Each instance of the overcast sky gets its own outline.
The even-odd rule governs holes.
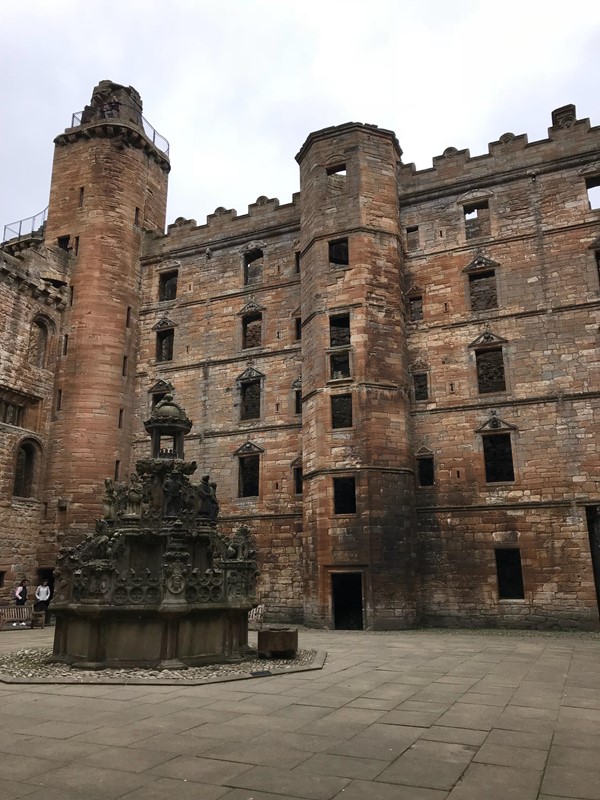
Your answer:
[[[289,0],[0,0],[0,156],[1,164],[0,221],[2,225],[35,213],[47,206],[54,136],[70,125],[71,113],[83,109],[95,84],[104,79],[135,86],[142,95],[146,119],[171,142],[171,163],[168,222],[181,215],[201,222],[220,205],[242,212],[262,194],[287,202],[299,187],[295,155],[310,131],[348,121],[367,122],[395,130],[404,152],[403,161],[425,169],[446,147],[469,148],[473,156],[487,151],[487,143],[505,132],[528,133],[530,141],[545,137],[552,109],[575,102],[579,115],[600,125],[600,2],[596,0],[505,0],[501,2],[448,0]]]

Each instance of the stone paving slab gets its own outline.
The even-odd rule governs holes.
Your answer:
[[[46,800],[152,800],[171,796],[181,800],[404,800],[600,800],[600,634],[426,631],[384,633],[300,631],[301,647],[328,653],[321,670],[206,685],[152,681],[134,684],[1,684],[0,773],[2,800],[42,797]],[[0,653],[23,648],[50,647],[53,630],[0,632]]]

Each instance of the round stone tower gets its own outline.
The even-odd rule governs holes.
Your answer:
[[[412,559],[412,532],[414,528],[414,474],[409,432],[409,399],[405,390],[407,377],[397,179],[401,151],[393,133],[373,126],[351,123],[311,133],[299,153],[301,195],[301,293],[303,328],[303,531],[305,547],[305,622],[339,628],[397,628],[413,624],[415,616]]]
[[[142,117],[142,102],[137,90],[103,80],[94,90],[90,103],[82,112],[73,115],[72,125],[56,138],[45,244],[55,249],[70,291],[70,303],[65,315],[58,365],[46,481],[49,524],[76,539],[100,513],[103,480],[108,477],[118,479],[129,475],[138,325],[140,274],[140,248],[144,230],[164,230],[169,169],[168,144]]]

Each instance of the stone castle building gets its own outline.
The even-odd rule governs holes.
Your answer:
[[[600,583],[600,331],[600,202],[600,132],[568,105],[553,112],[547,139],[530,143],[525,135],[502,134],[481,157],[450,147],[424,171],[404,163],[393,131],[351,122],[311,133],[297,154],[301,189],[287,205],[261,195],[245,214],[219,207],[202,225],[181,217],[165,230],[169,144],[143,119],[141,99],[134,89],[102,81],[88,105],[57,138],[47,215],[6,227],[0,262],[0,600],[8,601],[17,580],[51,574],[60,545],[78,541],[100,515],[104,478],[124,479],[151,446],[142,426],[154,404],[171,391],[194,422],[185,450],[217,483],[224,531],[246,523],[255,535],[261,572],[260,595],[270,618],[336,627],[400,628],[416,624],[542,626],[597,626]]]

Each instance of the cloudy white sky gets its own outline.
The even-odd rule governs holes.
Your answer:
[[[552,108],[575,102],[579,114],[600,125],[600,3],[596,0],[501,0],[302,0],[0,0],[0,83],[2,102],[0,133],[0,225],[35,213],[47,205],[54,136],[70,124],[71,113],[84,108],[97,81],[107,78],[136,87],[143,97],[145,117],[171,142],[171,167],[168,221],[189,216],[200,222],[219,205],[243,212],[261,194],[289,202],[299,183],[294,156],[310,131],[351,120],[372,123],[395,130],[404,151],[403,160],[424,168],[448,146],[469,147],[472,155],[482,153],[502,132],[528,133],[530,141],[545,137]]]

